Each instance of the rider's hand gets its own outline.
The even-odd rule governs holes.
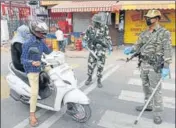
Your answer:
[[[133,48],[131,47],[126,47],[124,50],[124,54],[129,55],[131,53],[132,53]]]
[[[37,67],[41,65],[41,62],[39,61],[34,61],[33,60],[32,65]]]

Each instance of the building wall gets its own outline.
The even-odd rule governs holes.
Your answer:
[[[73,32],[84,32],[91,23],[91,19],[92,15],[90,12],[85,12],[83,13],[79,12],[75,12],[77,13],[73,13]]]

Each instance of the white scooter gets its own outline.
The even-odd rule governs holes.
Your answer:
[[[73,71],[65,61],[64,54],[61,52],[57,52],[53,51],[52,53],[48,55],[44,55],[44,57],[42,57],[42,62],[44,62],[46,67],[47,66],[51,66],[52,69],[48,73],[40,73],[39,92],[38,101],[37,106],[48,110],[57,111],[61,110],[61,108],[65,105],[67,105],[67,109],[66,113],[70,115],[76,121],[82,123],[86,122],[90,118],[91,114],[91,110],[89,104],[89,99],[82,91],[77,88],[77,80],[74,75]],[[26,74],[15,69],[12,63],[10,63],[9,66],[10,73],[7,75],[6,79],[10,88],[10,93],[11,97],[17,101],[21,101],[22,103],[29,104],[30,94],[30,88],[27,76]]]

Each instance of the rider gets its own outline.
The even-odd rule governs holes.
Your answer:
[[[51,49],[49,49],[43,41],[42,39],[44,39],[48,31],[48,27],[46,23],[38,19],[36,20],[34,20],[30,21],[29,26],[30,32],[32,33],[29,39],[27,39],[24,43],[22,47],[22,51],[21,60],[22,63],[26,73],[27,73],[28,79],[31,87],[31,91],[30,108],[30,125],[32,126],[36,126],[38,125],[38,121],[35,115],[37,100],[39,88],[39,74],[41,71],[41,56],[43,52],[47,54],[49,54],[52,52]],[[38,53],[36,54],[32,54],[31,49],[35,49]]]
[[[26,39],[28,39],[31,33],[30,32],[28,26],[24,25],[21,25],[19,28],[18,26],[17,33],[13,38],[11,44],[11,52],[12,62],[14,66],[16,69],[21,71],[24,72],[24,69],[22,64],[21,63],[20,56],[21,58],[22,50],[22,45]]]

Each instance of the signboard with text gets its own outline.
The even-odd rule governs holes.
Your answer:
[[[147,29],[147,27],[145,22],[144,15],[148,12],[146,11],[135,11],[129,10],[131,11],[126,11],[125,16],[125,29],[124,42],[128,44],[133,44],[137,41],[138,37],[138,36],[143,30]],[[175,10],[161,10],[162,16],[160,23],[160,25],[164,27],[171,32],[172,45],[175,46],[176,43],[175,38],[175,20]]]
[[[9,4],[1,4],[1,14],[2,16],[6,16],[10,18],[11,17],[12,19],[16,19],[20,20],[18,19],[28,18],[29,15],[30,17],[30,8],[28,7],[19,6],[15,5],[12,5],[11,9]]]

